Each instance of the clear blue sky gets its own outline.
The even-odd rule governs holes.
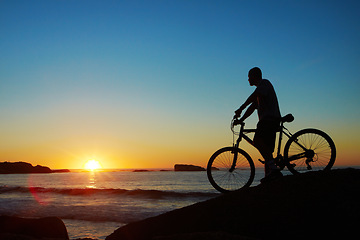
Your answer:
[[[178,162],[205,165],[208,158],[217,148],[231,144],[232,138],[228,126],[234,110],[240,106],[254,89],[248,85],[247,74],[250,67],[259,66],[263,71],[263,76],[271,81],[276,89],[282,113],[293,113],[296,120],[288,127],[294,131],[307,127],[318,127],[329,133],[338,145],[338,164],[355,164],[359,155],[360,133],[360,81],[358,72],[360,68],[360,1],[354,1],[187,1],[55,1],[32,1],[0,0],[0,161],[27,161],[56,168],[79,168],[88,158],[97,158],[106,167],[169,167]],[[257,120],[255,116],[248,120],[248,126],[255,126]]]

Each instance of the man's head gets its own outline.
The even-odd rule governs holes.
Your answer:
[[[262,79],[262,73],[260,69],[261,68],[255,67],[251,69],[250,68],[248,75],[248,79],[251,86],[257,86]]]

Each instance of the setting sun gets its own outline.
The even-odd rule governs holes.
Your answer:
[[[85,165],[85,169],[90,170],[95,170],[101,168],[101,166],[99,162],[95,160],[90,160],[86,162]]]

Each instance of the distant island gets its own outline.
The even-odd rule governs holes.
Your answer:
[[[56,173],[71,172],[67,169],[55,170],[52,170],[48,167],[39,165],[35,166],[32,166],[32,164],[24,162],[8,162],[4,161],[6,162],[0,162],[0,174],[14,174],[33,173]]]
[[[141,169],[137,169],[133,170],[133,172],[148,172],[151,170]]]
[[[174,171],[205,171],[205,168],[199,166],[183,164],[175,164],[174,167]]]

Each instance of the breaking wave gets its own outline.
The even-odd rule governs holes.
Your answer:
[[[47,193],[67,195],[77,196],[96,195],[117,195],[138,197],[151,198],[200,198],[204,197],[205,198],[214,197],[219,195],[218,193],[198,192],[178,192],[172,191],[152,190],[134,189],[136,190],[116,189],[107,189],[85,188],[77,188],[73,189],[63,188],[53,188],[31,187],[18,187],[0,186],[0,194],[13,192],[16,193]]]
[[[78,189],[30,187],[20,187],[0,186],[0,215],[6,215],[24,217],[39,217],[56,216],[62,219],[87,221],[98,222],[115,222],[125,224],[154,216],[201,201],[206,200],[220,195],[217,193],[195,192],[182,192],[138,189],[134,190],[118,189],[98,189],[84,188]],[[32,197],[28,197],[29,193]]]

